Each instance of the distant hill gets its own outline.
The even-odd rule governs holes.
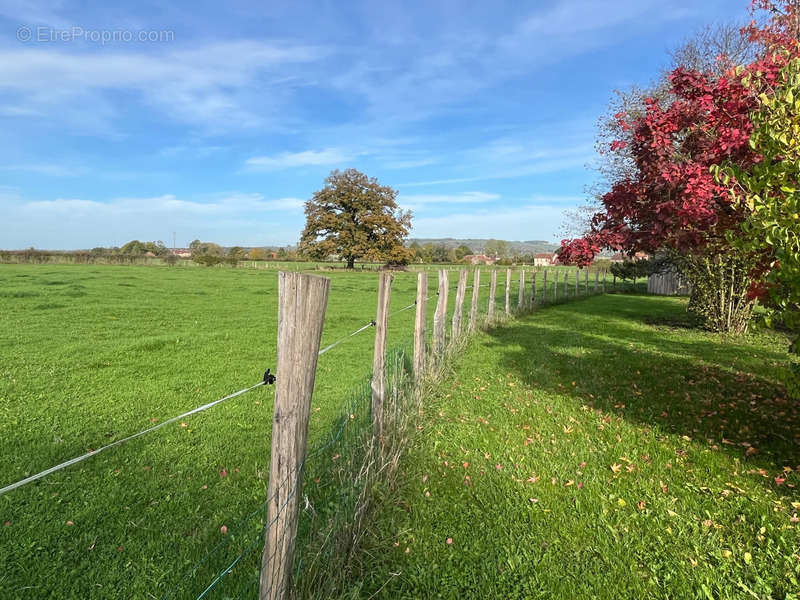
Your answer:
[[[411,245],[414,241],[422,245],[427,243],[440,244],[444,245],[448,249],[457,247],[461,245],[466,245],[476,254],[482,253],[488,239],[467,239],[445,238],[410,238],[406,245]],[[528,241],[508,241],[511,254],[529,254],[550,252],[554,251],[559,247],[556,244],[541,240],[532,240]]]

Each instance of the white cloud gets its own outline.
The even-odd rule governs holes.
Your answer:
[[[0,166],[0,170],[5,171],[19,171],[54,177],[72,177],[82,175],[88,171],[82,167],[68,166],[52,163],[33,163],[31,164],[16,164]]]
[[[298,152],[286,152],[273,156],[258,156],[249,158],[245,162],[245,168],[249,170],[262,171],[268,171],[309,166],[341,165],[352,160],[352,156],[344,150],[339,148],[329,148],[318,151],[310,150]]]
[[[501,198],[498,194],[475,191],[455,194],[435,194],[399,195],[398,202],[402,207],[416,211],[424,208],[429,205],[454,204],[481,204],[493,201]]]
[[[512,240],[529,240],[533,239],[552,240],[554,233],[562,222],[564,209],[580,202],[580,197],[543,197],[534,199],[532,203],[517,207],[502,209],[487,209],[473,210],[467,213],[457,213],[434,217],[423,217],[415,219],[413,223],[412,237],[490,238]]]
[[[101,52],[69,52],[59,48],[29,48],[0,50],[0,89],[14,100],[5,102],[4,113],[44,113],[60,124],[91,120],[93,114],[101,111],[95,118],[97,127],[109,126],[109,121],[120,115],[118,105],[108,101],[107,94],[118,92],[134,92],[141,102],[168,114],[174,121],[198,125],[208,130],[240,129],[263,124],[275,116],[292,89],[285,76],[285,69],[313,62],[321,58],[325,51],[315,46],[242,40],[221,42],[189,48],[171,48],[158,54],[105,49]]]
[[[259,245],[296,243],[303,221],[303,200],[291,197],[268,199],[257,193],[216,194],[205,201],[185,200],[170,194],[143,198],[117,198],[106,202],[68,198],[38,201],[25,201],[15,195],[10,195],[3,210],[4,218],[0,226],[0,237],[6,247],[15,248],[34,246],[44,248],[86,248],[101,245],[119,245],[131,239],[169,239],[173,230],[182,238],[202,238],[225,244]],[[0,188],[0,200],[4,196]]]

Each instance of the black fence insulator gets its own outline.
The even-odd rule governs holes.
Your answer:
[[[375,325],[376,327],[376,322],[375,320],[371,320],[370,323],[370,325],[374,327]]]
[[[276,376],[270,372],[270,371],[269,367],[265,372],[263,382],[264,380],[264,385],[270,385],[274,384],[276,380]]]

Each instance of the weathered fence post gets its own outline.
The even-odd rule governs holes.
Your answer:
[[[585,284],[584,286],[585,290],[584,290],[586,295],[588,296],[589,294],[589,269],[588,265],[584,267],[585,272],[584,274]]]
[[[595,274],[593,292],[597,293],[598,288],[599,276],[599,270],[595,270]]]
[[[564,299],[568,301],[568,294],[569,290],[568,283],[568,277],[569,271],[567,268],[564,273]]]
[[[535,269],[532,274],[531,293],[531,306],[533,307],[535,306],[536,296],[537,271]]]
[[[558,288],[559,282],[558,271],[556,270],[553,274],[554,283],[553,296],[553,301],[554,303],[558,301]]]
[[[278,340],[270,464],[270,471],[267,496],[267,523],[271,524],[266,531],[259,588],[260,600],[282,600],[289,597],[290,585],[294,560],[300,493],[300,469],[305,456],[310,408],[322,331],[330,286],[330,279],[294,272],[278,272]]]
[[[386,336],[392,283],[394,274],[390,272],[382,272],[379,277],[378,300],[376,319],[376,329],[373,362],[373,372],[371,381],[372,399],[372,412],[373,434],[378,441],[382,444],[383,428],[383,407],[386,396]]]
[[[487,318],[490,323],[494,317],[495,304],[495,300],[497,279],[497,273],[496,269],[492,269],[490,277],[490,288],[489,301],[487,313]]]
[[[426,326],[427,304],[427,273],[421,271],[418,275],[416,305],[416,311],[414,341],[414,377],[416,381],[421,380],[424,374],[426,359]]]
[[[470,313],[469,326],[469,331],[471,332],[475,331],[477,322],[479,293],[480,285],[480,268],[475,268],[473,276],[473,288]]]
[[[506,272],[505,302],[505,312],[506,316],[510,316],[510,299],[511,285],[512,273],[511,269],[507,269]]]
[[[543,270],[543,293],[542,295],[543,299],[543,303],[544,305],[547,301],[547,275],[548,271],[546,267]]]
[[[574,289],[576,299],[579,295],[579,284],[580,268],[576,266],[575,274],[576,272],[575,291]]]
[[[463,310],[463,303],[466,291],[467,275],[467,270],[460,270],[459,279],[456,296],[454,311],[452,319],[451,332],[451,338],[455,339],[459,337],[461,333],[461,329]]]
[[[434,317],[434,326],[433,349],[434,353],[437,357],[441,357],[444,353],[446,342],[446,318],[448,299],[449,286],[447,270],[439,270],[438,275],[438,297]]]
[[[524,306],[524,302],[525,274],[524,267],[520,271],[519,281],[518,300],[517,309],[518,311],[522,310]]]

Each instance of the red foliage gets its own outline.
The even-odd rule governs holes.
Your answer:
[[[646,98],[644,116],[631,120],[623,112],[616,115],[622,129],[632,131],[632,142],[628,147],[637,168],[637,177],[615,182],[611,190],[602,197],[603,211],[593,217],[591,233],[579,240],[563,240],[559,253],[562,262],[583,265],[588,264],[604,247],[632,254],[637,251],[653,252],[663,247],[686,252],[717,240],[723,240],[726,231],[738,227],[744,215],[730,203],[728,188],[717,183],[709,167],[732,162],[745,169],[762,159],[749,146],[749,137],[753,129],[750,115],[757,106],[757,95],[772,88],[788,58],[786,53],[774,53],[776,42],[793,55],[800,55],[800,46],[787,30],[788,15],[800,16],[794,9],[783,7],[783,12],[764,28],[758,29],[753,25],[747,30],[753,39],[763,43],[770,51],[738,73],[732,70],[717,79],[700,72],[678,68],[669,77],[674,99],[664,108],[656,99]],[[612,152],[626,149],[626,142],[619,140],[611,144]],[[759,0],[757,8],[774,5],[767,0]],[[750,86],[744,83],[745,76],[750,76]]]

